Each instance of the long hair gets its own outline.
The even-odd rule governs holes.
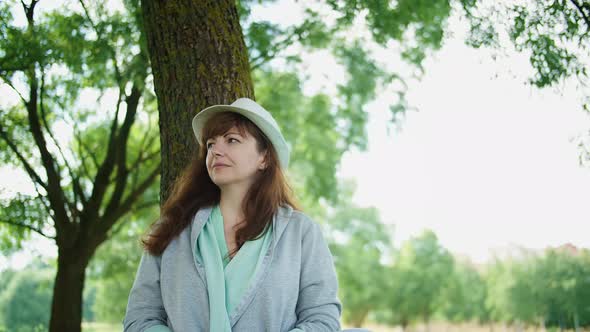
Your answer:
[[[202,142],[206,142],[210,138],[222,135],[235,126],[242,135],[247,133],[254,137],[257,143],[257,148],[260,153],[266,152],[266,168],[261,170],[245,196],[242,205],[244,219],[238,223],[240,227],[236,232],[237,251],[247,241],[261,237],[271,224],[273,216],[281,205],[289,205],[295,209],[299,209],[289,185],[280,166],[278,156],[271,142],[257,126],[244,116],[231,112],[220,112],[211,117],[203,128]],[[184,230],[191,223],[194,216],[199,209],[220,203],[220,188],[210,179],[205,163],[207,152],[206,146],[200,145],[198,153],[177,179],[173,185],[170,196],[162,206],[159,220],[153,224],[142,240],[145,249],[153,255],[161,255],[170,242]]]

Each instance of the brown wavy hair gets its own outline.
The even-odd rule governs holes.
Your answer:
[[[271,142],[255,124],[242,115],[232,112],[220,112],[211,117],[203,128],[203,142],[210,138],[225,134],[230,129],[235,126],[242,135],[249,134],[256,139],[258,152],[265,153],[267,167],[259,172],[259,176],[251,186],[242,203],[244,219],[238,223],[239,228],[236,232],[237,249],[230,254],[235,253],[246,241],[260,238],[271,224],[273,215],[277,212],[280,205],[289,205],[295,209],[299,209],[289,185],[280,166],[277,154]],[[200,208],[220,203],[220,189],[213,183],[208,174],[205,162],[207,151],[206,146],[200,145],[198,153],[173,184],[171,194],[161,208],[160,218],[150,228],[142,240],[145,249],[153,255],[161,255],[170,242],[177,236],[191,223],[194,216]]]

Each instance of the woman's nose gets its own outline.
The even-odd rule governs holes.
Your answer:
[[[216,143],[212,145],[209,149],[209,151],[213,154],[218,155],[222,155],[223,153],[223,149],[221,146],[221,144],[216,142]]]
[[[223,155],[223,154],[219,149],[215,148],[213,148],[212,153],[215,155]]]

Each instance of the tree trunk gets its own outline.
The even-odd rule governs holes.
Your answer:
[[[88,263],[88,259],[81,258],[80,254],[77,250],[69,249],[68,252],[64,252],[60,249],[58,260],[57,272],[54,285],[49,332],[80,332],[82,319],[82,301],[86,268]]]
[[[368,309],[361,309],[361,310],[353,315],[350,321],[353,327],[362,327],[363,324],[368,314]]]
[[[564,330],[564,324],[562,320],[562,316],[561,314],[559,320],[560,332],[563,332]]]
[[[222,103],[229,104],[239,97],[254,97],[247,50],[245,45],[239,19],[235,0],[202,0],[198,1],[178,0],[142,0],[144,24],[154,81],[154,86],[158,101],[161,145],[161,181],[160,200],[163,204],[168,196],[171,184],[198,148],[191,128],[191,119],[198,111],[210,105]]]
[[[403,320],[403,318],[401,322],[402,332],[408,332],[408,329],[409,321]]]

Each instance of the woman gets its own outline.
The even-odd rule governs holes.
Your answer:
[[[142,257],[133,287],[130,293],[124,325],[125,331],[213,331],[340,331],[341,303],[337,295],[338,285],[332,257],[318,225],[297,209],[283,174],[289,162],[289,148],[276,122],[266,110],[250,99],[240,98],[230,105],[215,105],[201,111],[192,119],[193,130],[200,146],[199,155],[176,182],[171,195],[162,207],[160,220],[152,226],[148,236],[143,240],[146,251]]]

